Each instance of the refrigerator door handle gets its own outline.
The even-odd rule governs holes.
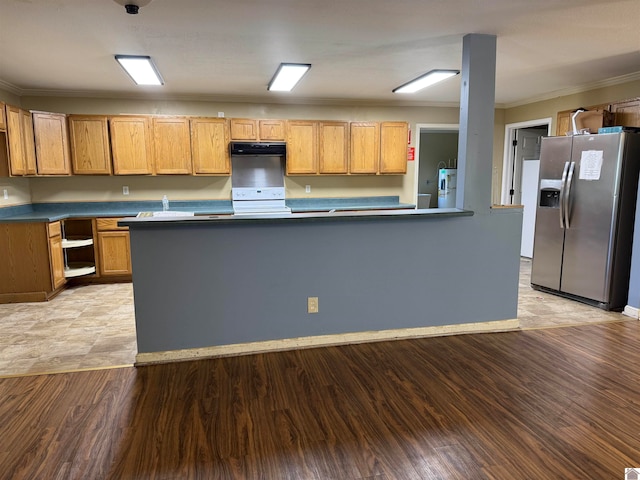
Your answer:
[[[566,185],[566,189],[564,201],[564,217],[566,228],[570,228],[570,222],[571,200],[571,189],[572,183],[575,167],[575,162],[571,162],[567,178]]]
[[[559,212],[560,228],[563,229],[565,228],[564,212],[565,194],[565,190],[569,168],[570,166],[570,162],[565,162],[565,164],[562,176],[561,183],[559,205]]]

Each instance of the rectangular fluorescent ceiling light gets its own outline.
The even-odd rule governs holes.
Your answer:
[[[422,89],[444,80],[451,77],[460,74],[459,70],[433,70],[396,88],[391,92],[396,93],[414,93]]]
[[[115,55],[115,58],[127,73],[137,85],[163,85],[163,80],[149,56]]]
[[[268,91],[291,91],[310,68],[312,64],[303,64],[281,63],[278,68],[274,76],[271,80],[268,86]]]

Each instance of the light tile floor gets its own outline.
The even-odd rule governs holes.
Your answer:
[[[114,367],[133,364],[137,353],[132,288],[130,283],[82,286],[67,289],[49,302],[0,305],[0,376],[9,376]],[[614,321],[628,321],[632,319],[619,313],[605,311],[573,301],[533,290],[530,286],[531,261],[523,259],[521,263],[518,316],[522,329],[542,328]]]
[[[595,307],[532,289],[530,285],[531,271],[531,260],[521,258],[518,307],[518,317],[521,329],[550,328],[550,327],[576,325],[588,323],[599,323],[611,321],[624,321],[633,319],[618,312],[608,312]]]
[[[133,364],[137,352],[132,289],[132,283],[78,286],[65,290],[49,302],[27,303],[0,305],[0,376],[66,371],[109,367]]]

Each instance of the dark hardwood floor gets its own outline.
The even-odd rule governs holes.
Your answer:
[[[454,336],[330,347],[132,368],[0,379],[0,479],[295,479],[624,479],[624,467],[640,467],[640,321],[506,333]]]

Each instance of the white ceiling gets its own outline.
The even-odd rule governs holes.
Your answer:
[[[496,103],[505,107],[567,93],[584,87],[640,78],[640,0],[177,0],[153,0],[136,15],[126,14],[121,0],[0,0],[0,88],[21,95],[113,95],[170,98],[228,99],[267,102],[350,102],[436,104],[458,104],[460,88],[459,76],[411,96],[390,93],[392,89],[433,68],[461,69],[462,37],[469,32],[497,35]],[[164,87],[136,87],[112,57],[116,54],[150,54],[165,79]],[[312,63],[312,69],[292,93],[267,92],[266,86],[280,62]]]

